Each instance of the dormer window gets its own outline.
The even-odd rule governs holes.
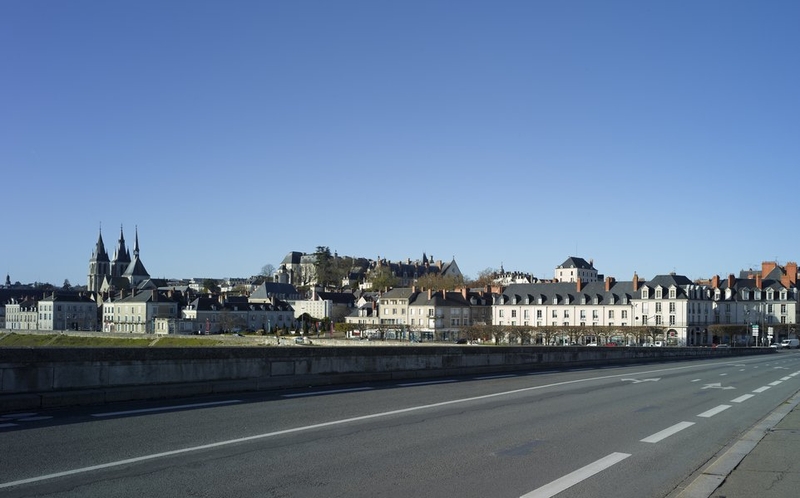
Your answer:
[[[767,300],[772,301],[774,298],[774,294],[773,290],[770,289],[767,293]]]
[[[655,292],[655,299],[662,299],[662,290],[661,288],[657,288]]]
[[[669,299],[676,299],[676,289],[674,288],[670,288],[669,291]]]
[[[645,287],[643,288],[642,289],[642,299],[649,299],[649,288]]]
[[[740,296],[741,300],[745,301],[748,300],[749,296],[749,292],[747,289],[743,289],[740,294]]]

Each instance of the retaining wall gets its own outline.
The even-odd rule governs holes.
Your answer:
[[[775,353],[771,348],[633,348],[453,346],[399,347],[277,347],[244,348],[240,347],[156,348],[0,348],[0,410],[103,403],[127,400],[177,397],[228,392],[262,390],[368,381],[374,381],[585,366],[591,366]]]

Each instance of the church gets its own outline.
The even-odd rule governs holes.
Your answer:
[[[150,276],[144,266],[140,258],[138,234],[138,227],[136,227],[135,240],[133,251],[133,259],[126,245],[122,227],[120,227],[120,236],[112,259],[110,259],[104,244],[101,231],[89,262],[88,280],[87,287],[89,292],[104,293],[110,290],[129,290],[138,288],[150,280]]]

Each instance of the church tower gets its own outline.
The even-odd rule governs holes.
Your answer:
[[[112,260],[110,264],[110,273],[112,277],[121,277],[127,269],[131,261],[130,252],[126,249],[122,226],[120,228],[120,237]]]
[[[101,230],[96,244],[89,262],[87,290],[91,292],[99,292],[100,288],[105,277],[110,275],[110,264],[109,257],[104,246]]]

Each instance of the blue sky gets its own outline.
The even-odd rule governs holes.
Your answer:
[[[623,281],[676,271],[693,279],[738,272],[767,260],[798,261],[800,244],[796,184],[800,177],[800,1],[704,1],[199,1],[4,0],[0,5],[0,155],[4,212],[0,270],[14,281],[85,284],[89,258],[101,227],[106,247],[113,251],[121,227],[130,246],[138,225],[142,260],[152,277],[242,277],[257,274],[265,263],[277,266],[289,251],[312,252],[321,245],[344,255],[403,260],[427,255],[456,262],[467,276],[501,266],[547,278],[569,255],[591,260],[600,272]]]

